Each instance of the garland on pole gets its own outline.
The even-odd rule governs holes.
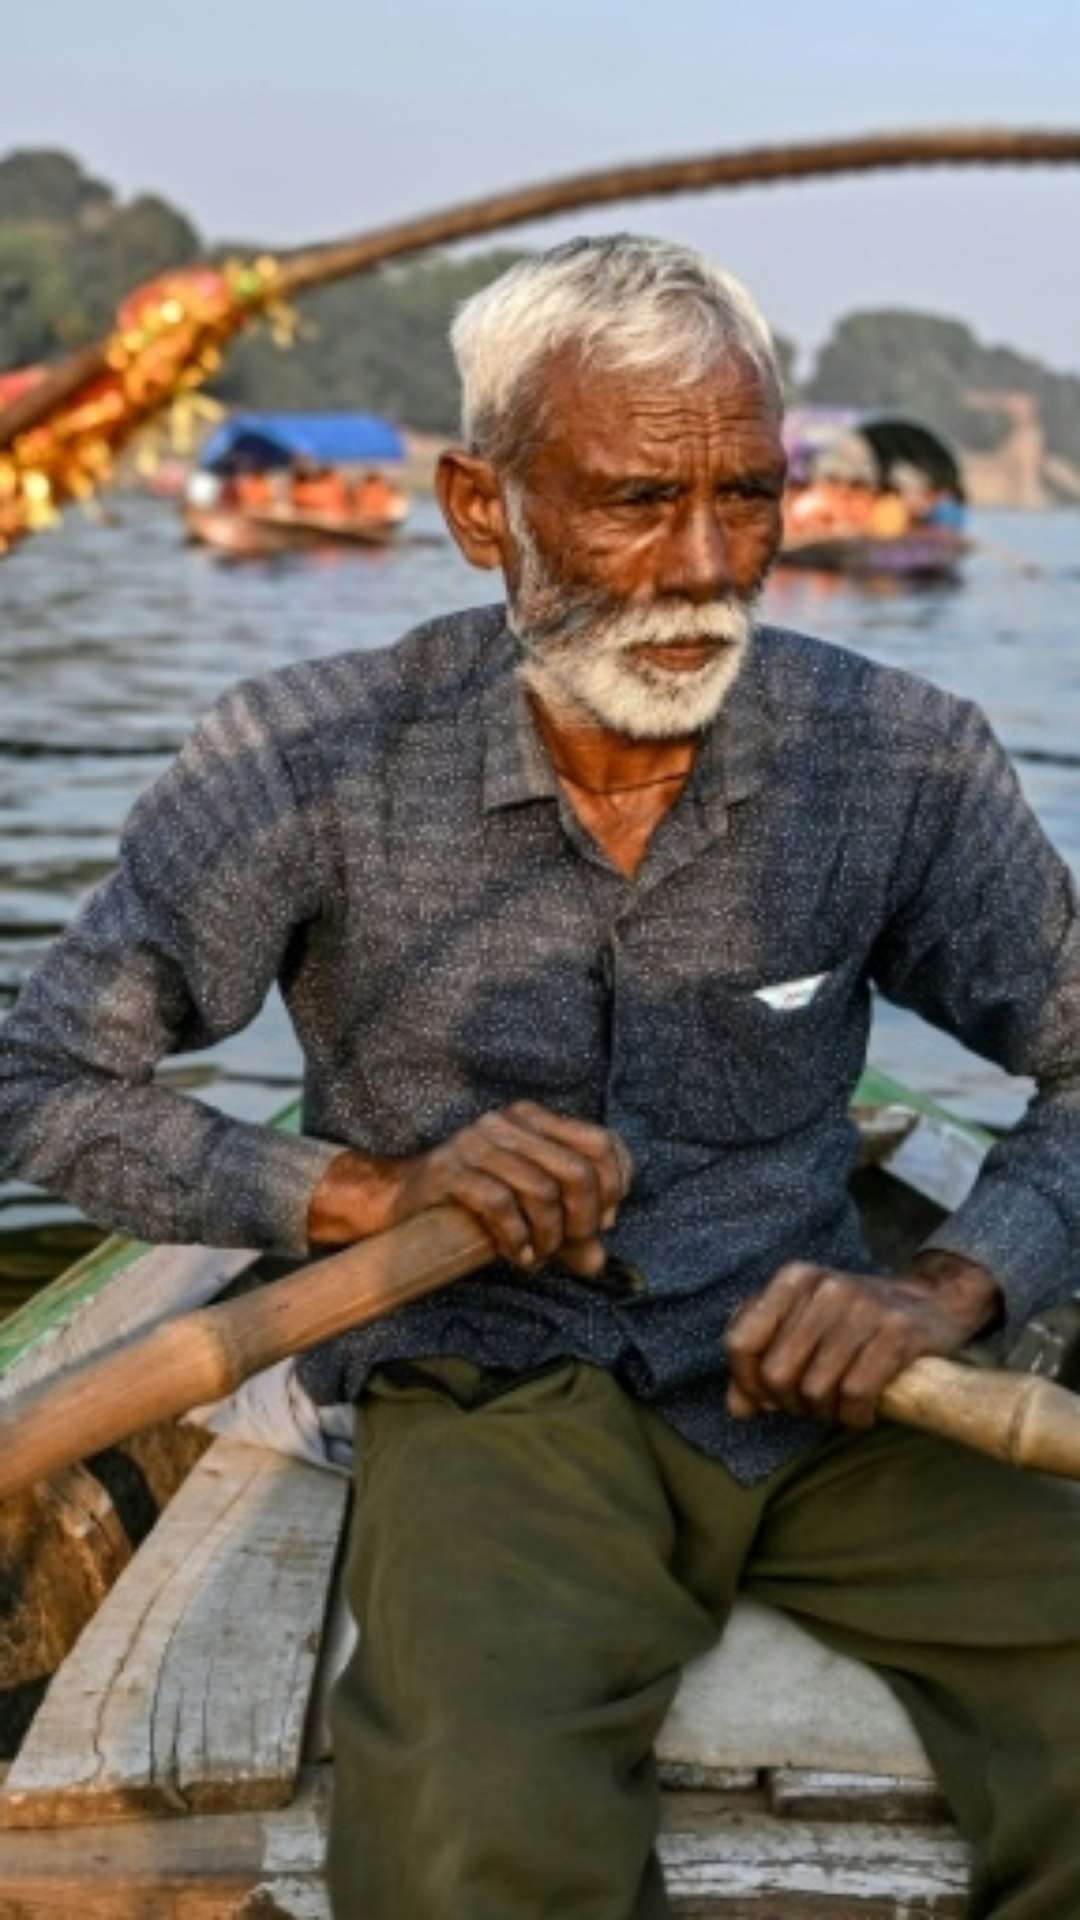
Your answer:
[[[279,337],[289,338],[293,319],[286,303],[293,296],[419,251],[587,207],[643,198],[931,165],[1059,165],[1080,163],[1080,135],[1078,131],[945,128],[756,148],[610,167],[505,191],[288,257],[178,270],[137,291],[126,301],[109,338],[74,355],[13,398],[0,391],[0,556],[27,534],[55,523],[61,508],[71,500],[88,500],[112,475],[116,458],[139,429],[179,402],[181,409],[219,365],[223,349],[237,332],[260,316],[269,317]]]
[[[9,409],[38,415],[0,451],[0,556],[24,536],[56,524],[64,504],[87,501],[111,479],[117,458],[137,433],[169,409],[181,432],[190,429],[193,414],[200,410],[195,391],[218,370],[228,341],[257,317],[267,318],[280,341],[291,337],[291,314],[281,297],[281,269],[275,259],[266,255],[250,263],[230,262],[220,269],[203,266],[168,273],[130,294],[119,311],[113,332],[102,343],[51,375],[43,369],[18,384]]]

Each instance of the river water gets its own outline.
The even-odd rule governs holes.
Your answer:
[[[333,551],[234,564],[182,544],[176,513],[168,504],[131,496],[111,503],[109,525],[91,525],[74,515],[59,532],[35,539],[0,567],[0,1011],[67,920],[81,895],[111,869],[120,824],[137,795],[163,768],[191,726],[221,690],[241,677],[342,648],[384,646],[422,617],[494,597],[492,580],[469,571],[449,542],[431,502],[418,503],[408,544],[388,550]],[[952,588],[880,591],[794,575],[778,578],[767,593],[767,616],[921,673],[982,703],[1016,759],[1026,791],[1048,830],[1080,877],[1080,513],[1061,511],[1040,515],[984,514],[973,517],[978,546],[962,584]],[[974,1118],[1005,1125],[1018,1113],[1026,1089],[905,1014],[879,1005],[873,1041],[875,1062]],[[281,1104],[297,1073],[296,1049],[280,1004],[273,1000],[251,1029],[205,1055],[191,1055],[162,1069],[172,1081],[246,1118],[262,1118]],[[0,1190],[0,1310],[46,1278],[92,1235],[67,1209],[16,1184]]]

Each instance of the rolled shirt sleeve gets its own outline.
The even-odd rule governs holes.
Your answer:
[[[1010,761],[978,709],[962,702],[944,752],[929,754],[897,884],[895,912],[875,952],[873,971],[882,990],[1012,1073],[1034,1077],[1037,1090],[1019,1124],[989,1152],[969,1198],[931,1235],[928,1245],[964,1256],[986,1267],[1001,1287],[1009,1326],[1015,1330],[1035,1311],[1063,1295],[1080,1270],[1080,923],[1073,880],[1024,799]]]
[[[123,834],[118,869],[86,902],[29,983],[0,1033],[0,1172],[17,1173],[71,1199],[93,1220],[152,1240],[306,1250],[306,1220],[312,1192],[341,1146],[232,1119],[153,1080],[154,1068],[168,1054],[208,1046],[240,1030],[254,1017],[279,973],[290,942],[319,909],[323,877],[317,840],[253,689],[228,694],[188,742],[170,769],[138,802]]]

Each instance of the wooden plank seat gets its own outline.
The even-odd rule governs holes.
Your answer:
[[[284,1808],[60,1831],[0,1833],[0,1920],[163,1920],[332,1920],[323,1878],[329,1767],[307,1769],[293,1802]],[[755,1795],[679,1792],[664,1795],[660,1849],[674,1914],[690,1920],[914,1920],[961,1920],[968,1872],[963,1848],[948,1829],[856,1819],[810,1819],[778,1816]]]
[[[909,1718],[882,1680],[866,1666],[830,1651],[791,1618],[743,1596],[737,1602],[721,1643],[689,1667],[660,1735],[657,1749],[663,1773],[671,1784],[701,1786],[767,1770],[798,1769],[903,1782],[936,1799],[932,1770]],[[333,1758],[328,1704],[330,1691],[351,1650],[355,1634],[341,1590],[334,1597],[314,1692],[305,1756],[314,1764]]]
[[[193,1425],[169,1422],[138,1435],[5,1502],[0,1513],[0,1758],[14,1756],[57,1668],[117,1576],[208,1443],[207,1434]],[[114,1238],[0,1325],[0,1407],[46,1381],[55,1382],[90,1356],[112,1351],[171,1313],[203,1305],[259,1261],[254,1251],[175,1247],[145,1248],[134,1242]]]

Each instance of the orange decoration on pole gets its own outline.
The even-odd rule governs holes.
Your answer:
[[[107,340],[81,350],[12,399],[0,395],[0,555],[26,534],[57,519],[59,506],[106,483],[115,457],[142,425],[189,395],[213,373],[230,338],[256,317],[266,316],[283,343],[290,332],[286,299],[415,253],[571,211],[635,199],[932,165],[1059,165],[1080,163],[1080,131],[944,127],[704,154],[609,167],[504,191],[291,256],[284,263],[268,258],[216,268],[205,264],[168,273],[127,297]]]
[[[266,257],[253,264],[230,263],[221,269],[204,266],[171,272],[133,291],[119,308],[114,329],[100,347],[76,358],[73,378],[64,367],[55,372],[26,370],[8,381],[0,400],[8,418],[26,413],[27,423],[0,453],[0,555],[28,534],[55,524],[64,503],[88,498],[110,479],[116,457],[140,428],[202,384],[220,365],[222,346],[257,314],[278,312],[281,302],[277,262]]]

